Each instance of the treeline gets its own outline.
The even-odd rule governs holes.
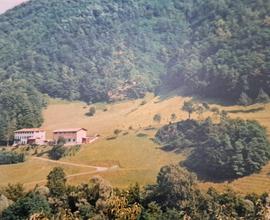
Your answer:
[[[40,91],[54,97],[59,97],[67,99],[80,99],[88,102],[110,100],[111,96],[125,96],[134,98],[143,96],[146,91],[154,91],[161,85],[160,80],[171,88],[184,87],[187,92],[213,97],[238,101],[242,104],[246,104],[267,99],[270,93],[269,81],[270,51],[270,18],[268,13],[270,9],[270,1],[208,0],[199,2],[195,0],[185,0],[180,2],[176,0],[136,1],[83,0],[79,1],[71,0],[57,1],[35,0],[23,5],[0,16],[0,80],[25,78]]]
[[[162,167],[157,177],[157,183],[142,188],[137,184],[131,186],[125,190],[115,189],[106,181],[99,177],[94,177],[87,183],[76,186],[71,186],[66,183],[66,178],[65,174],[61,168],[55,168],[48,174],[46,186],[36,188],[30,192],[26,192],[20,184],[7,186],[0,191],[0,215],[2,220],[19,220],[34,219],[38,220],[59,219],[73,220],[78,219],[103,219],[101,220],[118,219],[161,220],[191,219],[195,220],[242,219],[250,220],[257,219],[266,219],[269,202],[269,198],[266,193],[260,196],[252,194],[241,196],[230,190],[220,193],[211,187],[205,192],[198,189],[196,177],[179,166],[171,165]]]
[[[164,150],[177,151],[189,148],[192,150],[189,156],[183,163],[186,167],[195,172],[202,178],[217,180],[232,179],[248,175],[258,171],[270,160],[270,145],[264,128],[254,121],[247,121],[239,119],[235,119],[223,118],[220,123],[213,123],[211,119],[209,118],[203,121],[188,120],[175,123],[163,127],[156,133],[156,140],[162,145]]]
[[[18,129],[25,128],[37,127],[41,126],[43,121],[42,114],[42,109],[46,104],[45,100],[42,94],[36,90],[36,88],[24,80],[8,80],[0,82],[0,140],[8,144],[13,139],[14,131]]]
[[[9,164],[13,164],[20,163],[25,161],[25,155],[23,153],[7,152],[0,152],[0,165]]]

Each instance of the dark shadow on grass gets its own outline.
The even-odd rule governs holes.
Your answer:
[[[258,108],[254,108],[245,110],[232,110],[226,112],[230,113],[253,113],[265,110],[265,107],[256,107]]]
[[[184,165],[185,161],[182,161],[178,164],[182,167],[186,168],[188,171],[193,173],[196,174],[197,178],[200,182],[204,182],[221,183],[230,183],[238,179],[245,177],[245,176],[232,177],[218,178],[211,176],[208,175],[201,171],[197,171],[190,169],[186,166]],[[218,171],[217,172],[218,174]]]
[[[111,137],[107,137],[106,140],[108,140],[108,141],[117,139],[117,136],[113,136]]]
[[[167,152],[171,152],[176,150],[176,147],[171,145],[166,145],[161,147],[162,150]]]
[[[160,148],[160,149],[166,152],[172,152],[176,154],[180,154],[184,152],[183,151],[186,149],[184,148],[180,148],[176,146],[172,145],[165,145]]]
[[[177,89],[173,90],[168,88],[160,89],[160,91],[155,95],[159,96],[159,100],[154,103],[158,103],[161,102],[167,99],[179,96],[186,97],[192,97],[192,100],[195,102],[205,102],[209,104],[215,104],[226,107],[236,105],[236,102],[235,102],[231,100],[227,100],[220,98],[209,98],[205,96],[201,96],[197,94],[194,94],[190,92],[187,92],[185,88],[184,87]]]
[[[43,155],[47,154],[52,150],[49,150],[41,152],[36,155],[38,157],[42,157]]]
[[[147,137],[148,135],[144,133],[139,133],[135,136],[140,137]]]

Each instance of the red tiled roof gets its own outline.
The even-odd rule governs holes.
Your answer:
[[[42,131],[42,132],[45,130],[38,128],[26,128],[18,130],[14,131],[16,132],[31,132]]]
[[[54,130],[53,133],[66,132],[77,132],[81,130],[83,130],[87,131],[87,129],[83,128],[65,128],[67,129],[62,129]]]

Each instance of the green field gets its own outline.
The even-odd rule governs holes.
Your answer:
[[[48,108],[44,110],[44,115],[45,121],[42,127],[47,130],[50,139],[52,136],[52,130],[57,128],[80,127],[84,127],[88,129],[89,135],[94,134],[100,134],[100,138],[94,143],[82,146],[81,150],[75,156],[63,158],[62,161],[66,161],[74,163],[108,167],[116,165],[120,168],[99,174],[111,182],[114,186],[121,187],[126,187],[132,183],[137,182],[143,185],[153,183],[161,166],[173,163],[177,163],[184,159],[186,155],[165,152],[159,149],[159,146],[151,140],[157,130],[146,130],[150,126],[157,128],[170,121],[170,115],[174,112],[177,116],[177,120],[187,119],[187,114],[179,109],[184,101],[188,99],[180,96],[173,96],[163,99],[149,95],[145,98],[146,104],[142,105],[142,99],[111,104],[96,104],[97,112],[94,117],[87,117],[85,114],[89,108],[85,103],[79,102],[69,102],[57,100],[51,100]],[[33,186],[35,182],[45,178],[51,168],[57,164],[41,162],[30,158],[26,163],[9,166],[1,166],[0,171],[1,185],[19,182],[26,183],[27,186]],[[220,190],[230,187],[241,193],[252,192],[260,193],[265,191],[270,192],[270,163],[258,174],[254,174],[248,177],[241,178],[230,183],[200,183],[200,187],[205,188],[212,186]],[[270,104],[266,105],[256,105],[248,107],[232,106],[226,107],[216,106],[229,111],[239,111],[230,114],[231,117],[239,117],[247,119],[256,119],[270,131]],[[75,184],[88,181],[93,174],[87,174],[89,169],[64,165],[62,165],[68,174],[82,173],[82,175],[68,177],[70,184]],[[158,113],[162,116],[161,123],[153,122],[153,116]],[[114,132],[115,128],[123,131],[115,137]],[[197,118],[197,114],[193,114],[193,118]],[[209,113],[202,116],[206,117],[210,115]]]

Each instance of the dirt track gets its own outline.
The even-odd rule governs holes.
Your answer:
[[[67,180],[69,178],[86,175],[93,174],[95,174],[103,172],[111,171],[119,169],[119,166],[116,165],[111,167],[109,167],[93,166],[89,165],[81,164],[69,162],[52,160],[46,158],[38,157],[30,157],[33,159],[49,162],[61,165],[73,166],[78,167],[86,168],[95,169],[88,172],[84,172],[68,175],[66,176]],[[25,185],[30,185],[41,184],[47,181],[45,178],[44,180],[36,181],[25,183]]]

